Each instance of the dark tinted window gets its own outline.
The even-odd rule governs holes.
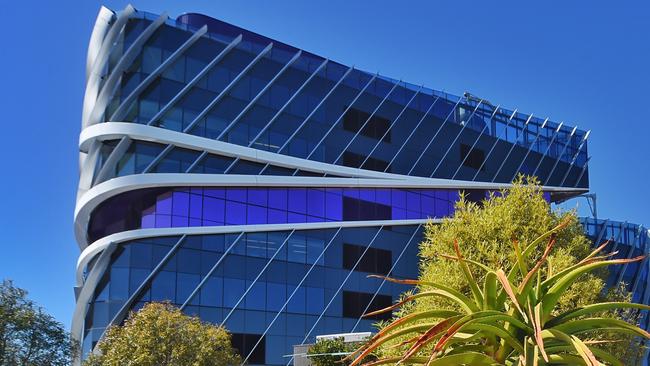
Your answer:
[[[370,118],[370,114],[353,108],[350,108],[346,113],[344,117],[344,129],[355,133],[359,131],[366,122],[365,127],[361,130],[360,134],[369,137],[376,139],[380,139],[383,137],[383,142],[391,142],[391,134],[389,130],[390,122],[389,120],[375,115]]]
[[[392,217],[392,209],[390,206],[349,197],[343,197],[343,220],[346,221],[369,220],[390,220]]]
[[[373,158],[366,158],[366,156],[347,151],[343,155],[343,165],[351,167],[359,168],[383,172],[390,172],[390,169],[387,169],[388,165],[388,162],[379,159]],[[363,166],[360,165],[363,163]]]
[[[360,257],[361,260],[355,269],[358,271],[388,275],[392,264],[392,255],[391,251],[387,250],[373,248],[369,248],[362,257],[365,247],[348,244],[344,244],[343,249],[343,267],[350,270],[353,269]]]
[[[469,190],[464,190],[465,197],[467,201],[478,203],[481,203],[487,196],[487,192],[486,190],[474,189],[467,189]]]
[[[479,169],[484,162],[485,154],[483,150],[475,148],[472,149],[469,145],[461,144],[460,147],[460,158],[464,166],[476,169]]]
[[[358,318],[365,313],[367,313],[385,308],[392,304],[392,297],[387,295],[378,295],[371,301],[373,294],[347,291],[343,291],[343,316],[350,318]],[[366,319],[389,320],[391,317],[391,312],[384,313],[369,317]],[[369,310],[365,310],[367,306]]]
[[[245,358],[251,353],[247,363],[250,364],[265,364],[265,339],[261,335],[253,334],[248,334],[232,333],[232,346],[237,349],[243,360]],[[262,341],[255,347],[256,344],[261,337]]]

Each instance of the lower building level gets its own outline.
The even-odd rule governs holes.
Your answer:
[[[233,335],[233,342],[251,365],[290,365],[294,345],[313,342],[317,335],[366,331],[374,330],[373,323],[384,318],[361,319],[361,314],[390,305],[407,287],[366,277],[371,274],[410,278],[418,277],[418,243],[422,240],[423,224],[381,226],[352,227],[195,235],[179,235],[131,240],[120,243],[112,252],[109,263],[96,289],[86,316],[84,328],[83,352],[90,351],[109,324],[120,323],[132,310],[136,310],[149,301],[169,301],[190,314],[212,323],[224,325]],[[612,250],[619,250],[619,257],[631,257],[647,252],[648,234],[643,227],[631,224],[584,218],[585,233],[596,243],[612,238]],[[625,282],[634,295],[633,301],[648,303],[648,260],[614,268],[607,285]],[[643,315],[642,325],[648,329],[648,315]]]

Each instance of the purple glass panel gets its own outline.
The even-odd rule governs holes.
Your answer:
[[[280,224],[287,223],[287,212],[283,210],[269,209],[268,210],[268,224]]]
[[[419,219],[423,218],[420,212],[408,211],[407,212],[407,219]]]
[[[407,214],[405,209],[397,208],[394,207],[392,210],[392,219],[395,220],[402,220],[407,218]]]
[[[171,216],[169,215],[157,214],[156,216],[155,223],[155,227],[158,228],[166,228],[171,227]]]
[[[207,196],[218,198],[225,198],[225,191],[224,189],[216,188],[218,189],[210,188],[205,188],[204,190],[204,194]]]
[[[279,188],[273,188],[269,190],[268,201],[269,207],[281,210],[286,210],[287,206],[287,189]]]
[[[307,212],[306,209],[307,204],[306,200],[306,196],[307,190],[303,188],[292,188],[288,190],[288,210],[297,213],[305,214]]]
[[[449,202],[445,200],[436,199],[435,201],[435,205],[436,211],[435,210],[436,215],[434,216],[439,217],[448,216],[449,214]]]
[[[410,191],[406,191],[407,210],[419,213],[421,209],[420,206],[420,194],[416,193]]]
[[[259,207],[254,205],[249,205],[247,208],[247,224],[267,224],[267,208],[263,207]]]
[[[392,206],[398,208],[406,209],[407,208],[406,201],[406,192],[398,189],[393,189],[391,190],[392,196]]]
[[[189,211],[189,216],[192,218],[199,219],[202,217],[203,197],[202,195],[196,194],[190,194]]]
[[[305,215],[289,212],[288,213],[288,223],[305,223],[306,221],[306,217]]]
[[[347,188],[343,189],[343,196],[359,199],[359,189],[353,188]]]
[[[327,192],[326,195],[326,215],[327,219],[337,221],[342,221],[342,197],[339,195]]]
[[[187,227],[188,225],[188,217],[186,216],[178,216],[174,215],[173,217],[172,215],[172,227]]]
[[[235,201],[243,203],[247,203],[247,190],[244,188],[228,188],[226,191],[226,199],[230,201]]]
[[[225,217],[225,221],[227,225],[238,225],[246,223],[246,205],[242,203],[236,202],[226,201]]]
[[[172,196],[172,215],[179,216],[183,216],[187,217],[189,212],[189,194],[185,192],[175,191]]]
[[[308,216],[310,215],[306,216],[307,220],[307,222],[322,222],[324,221],[322,217]]]
[[[268,189],[264,188],[249,188],[248,193],[248,203],[251,204],[267,207],[268,202],[267,201],[267,197]]]
[[[434,198],[431,197],[425,194],[421,195],[421,211],[424,216],[430,217],[434,217],[435,215],[435,209]]]
[[[156,213],[158,214],[162,214],[171,215],[172,211],[172,192],[167,192],[158,196],[156,206]]]
[[[153,214],[147,214],[142,216],[141,224],[141,228],[154,228],[155,226],[155,215]]]
[[[359,199],[372,202],[376,202],[375,193],[375,189],[371,188],[367,188],[369,189],[360,189],[359,192]]]
[[[376,192],[376,202],[382,204],[390,206],[391,204],[391,190],[389,189],[377,189]]]
[[[341,195],[343,194],[343,189],[341,188],[326,188],[326,192],[334,194]]]
[[[210,197],[206,196],[203,201],[203,219],[212,222],[224,222],[224,200]]]
[[[321,190],[311,188],[307,190],[307,213],[308,215],[322,218],[325,217],[325,193]]]
[[[447,200],[451,202],[455,202],[459,200],[460,199],[460,195],[459,191],[455,190],[447,190],[448,195],[447,196]]]
[[[103,231],[96,233],[94,239],[117,232],[141,228],[166,228],[170,227],[297,223],[356,220],[413,219],[440,218],[453,214],[455,202],[460,198],[458,190],[446,189],[328,188],[248,188],[236,187],[223,189],[215,188],[195,188],[179,187],[160,194],[159,188],[128,192],[129,196],[124,196],[112,206],[107,205],[104,212],[94,212],[91,221],[96,226],[103,225]],[[110,214],[114,216],[117,209],[130,215],[136,219],[106,222]],[[148,200],[156,200],[150,207],[140,209],[141,202]],[[545,193],[544,197],[548,199],[550,194]]]

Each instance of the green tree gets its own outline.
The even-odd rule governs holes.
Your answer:
[[[132,312],[123,326],[114,326],[108,329],[102,341],[97,345],[99,352],[89,356],[84,365],[89,366],[119,366],[123,365],[140,366],[164,366],[168,365],[217,366],[239,365],[242,361],[231,343],[230,334],[222,327],[202,322],[196,317],[191,317],[184,314],[176,307],[168,303],[149,303],[137,312]]]
[[[554,233],[554,246],[542,264],[542,273],[556,273],[576,264],[591,252],[590,242],[584,235],[583,230],[574,212],[553,212],[544,197],[536,179],[519,177],[511,189],[494,194],[488,199],[478,204],[461,199],[457,204],[454,216],[437,225],[431,224],[427,226],[424,240],[420,246],[420,276],[414,291],[404,294],[404,298],[414,294],[435,290],[429,283],[443,284],[472,299],[473,287],[462,267],[454,258],[455,251],[454,243],[458,242],[464,258],[471,264],[467,269],[477,284],[484,284],[489,273],[484,267],[512,274],[511,283],[520,283],[525,276],[514,268],[518,264],[516,247],[520,250],[562,223],[564,228]],[[600,301],[629,301],[629,297],[618,293],[610,297],[602,295],[607,273],[605,267],[599,267],[595,271],[582,273],[579,278],[564,289],[554,305],[549,316],[553,316]],[[395,313],[395,319],[402,319],[410,315],[424,311],[441,311],[440,319],[452,312],[464,311],[459,303],[440,296],[423,296],[407,302]],[[627,363],[638,358],[642,351],[637,347],[628,347],[634,336],[615,334],[619,342],[605,344],[601,347]],[[401,356],[409,346],[399,343],[412,340],[413,335],[392,338],[382,343],[378,349],[383,356]],[[546,248],[546,243],[537,241],[535,246],[530,248],[526,262],[534,263],[541,258]],[[595,339],[613,339],[610,333],[603,331],[590,335]],[[621,318],[622,313],[629,315],[630,311],[616,312],[610,311],[598,315]],[[389,323],[383,323],[379,327],[385,330]],[[625,318],[634,322],[634,314]],[[431,350],[430,345],[423,350]]]
[[[67,365],[72,361],[74,347],[70,337],[61,323],[57,322],[53,317],[45,313],[43,309],[27,298],[27,292],[14,286],[11,280],[4,280],[0,285],[0,365],[14,366],[12,365],[47,366]]]

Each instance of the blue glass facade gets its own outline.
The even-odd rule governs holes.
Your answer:
[[[82,252],[77,269],[77,303],[71,331],[87,355],[109,325],[121,323],[129,312],[148,301],[169,301],[206,321],[225,325],[234,335],[232,339],[250,365],[290,365],[293,345],[313,341],[317,334],[368,331],[377,319],[360,319],[360,314],[392,303],[406,288],[366,277],[373,273],[405,278],[417,277],[417,247],[425,222],[449,216],[462,191],[475,201],[486,197],[487,193],[507,186],[518,173],[538,175],[551,203],[589,191],[587,132],[495,105],[472,95],[456,96],[358,70],[200,14],[185,14],[174,20],[129,8],[116,12],[102,8],[91,38],[81,137],[81,172],[74,229]],[[645,265],[624,270],[623,278],[634,278],[634,289],[645,287]],[[593,234],[603,223],[586,223],[587,233]]]

